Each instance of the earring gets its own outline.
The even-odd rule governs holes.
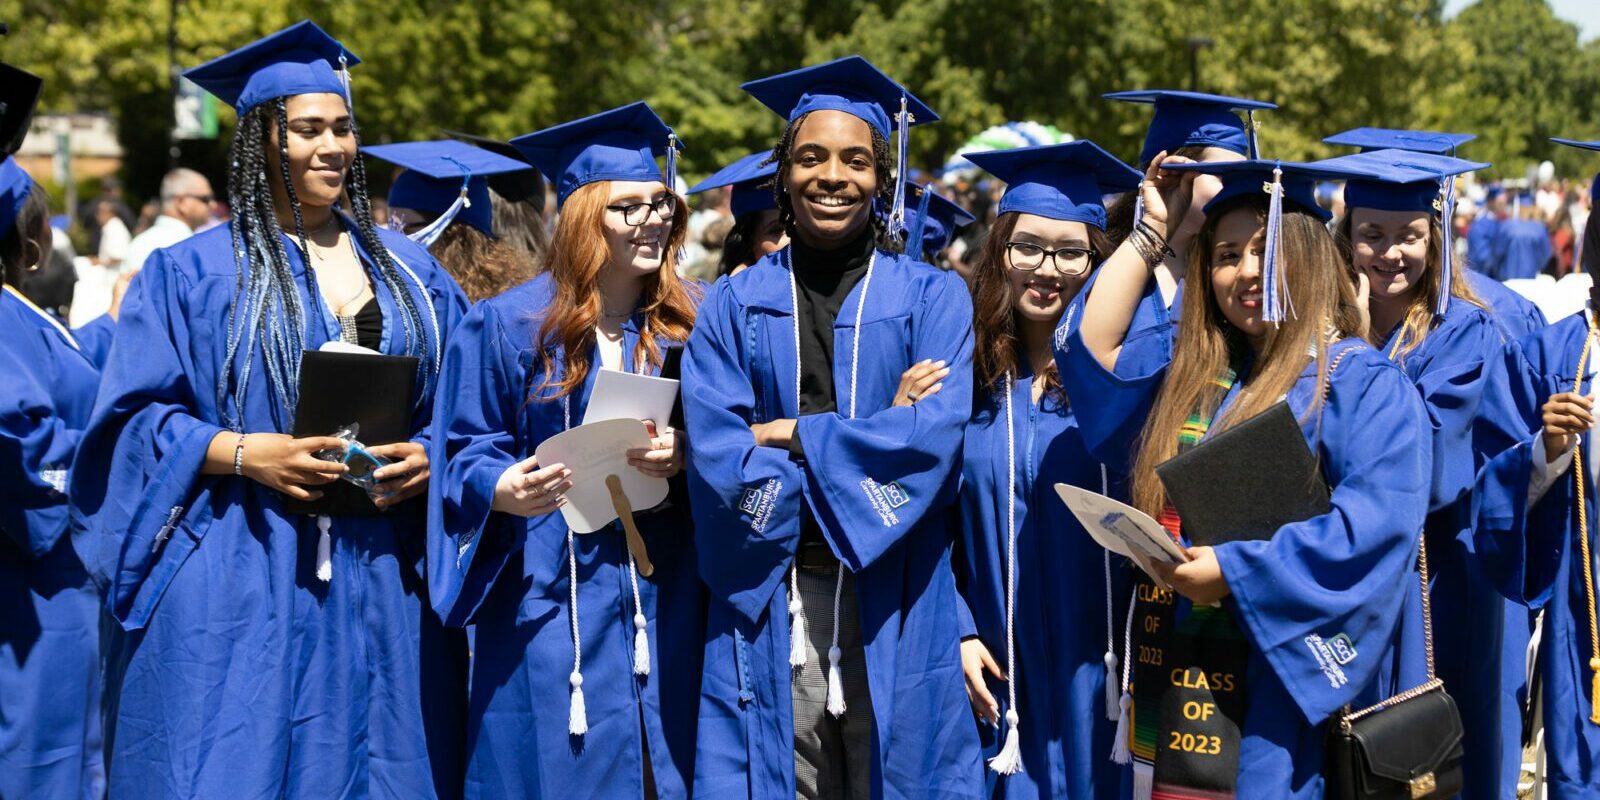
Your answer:
[[[36,272],[40,269],[41,265],[38,263],[34,263],[26,268],[27,273],[32,273]]]

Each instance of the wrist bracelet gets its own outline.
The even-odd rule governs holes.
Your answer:
[[[243,475],[242,468],[243,454],[246,435],[240,434],[237,441],[234,455],[233,466],[233,474],[238,477]]]

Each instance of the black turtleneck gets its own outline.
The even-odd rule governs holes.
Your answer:
[[[869,224],[854,241],[833,249],[821,250],[807,246],[797,238],[791,238],[791,261],[796,277],[800,367],[799,415],[805,415],[837,411],[833,373],[834,338],[833,327],[847,296],[865,274],[874,248],[873,230]],[[792,452],[800,452],[797,441]]]
[[[833,373],[834,338],[833,327],[847,296],[865,274],[875,247],[873,229],[869,224],[855,240],[834,249],[821,250],[807,246],[796,237],[790,237],[791,263],[796,279],[796,312],[799,328],[800,386],[798,398],[799,416],[837,411]],[[801,543],[825,548],[822,532],[809,507],[802,506]],[[793,458],[804,460],[804,452],[797,427],[790,441],[789,452]]]

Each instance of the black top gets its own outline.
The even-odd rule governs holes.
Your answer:
[[[875,245],[872,229],[869,225],[856,240],[831,250],[820,250],[806,246],[796,238],[791,238],[790,254],[796,282],[796,312],[799,328],[800,384],[798,402],[799,416],[836,411],[838,407],[833,376],[834,337],[833,327],[847,296],[866,273]],[[801,543],[822,543],[821,529],[808,507],[803,507]],[[797,428],[789,446],[791,457],[803,460],[804,453]]]
[[[376,351],[381,351],[383,319],[381,307],[375,295],[355,314],[355,321],[358,345]]]

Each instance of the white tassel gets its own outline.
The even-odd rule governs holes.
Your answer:
[[[569,676],[569,683],[571,687],[569,713],[569,734],[579,736],[586,735],[588,728],[584,696],[582,688],[583,678],[580,672],[574,670]]]
[[[789,663],[792,668],[798,669],[804,667],[807,661],[807,633],[804,613],[798,590],[796,573],[792,567],[790,577],[790,584],[788,604],[788,611],[790,616],[791,640]]]
[[[647,621],[643,613],[642,603],[638,583],[638,571],[633,557],[630,553],[628,567],[635,610],[633,621],[636,631],[634,639],[634,658],[633,671],[636,676],[647,676],[650,672],[650,659],[648,638],[646,633]]]
[[[827,672],[827,711],[836,718],[841,718],[846,710],[840,663],[842,656],[842,650],[837,646],[831,646],[828,653],[829,661]]]
[[[1153,788],[1153,764],[1135,763],[1133,767],[1134,786],[1132,796],[1133,800],[1152,800]]]
[[[1104,655],[1105,677],[1104,690],[1106,719],[1115,722],[1119,717],[1119,689],[1118,685],[1119,671],[1119,661],[1114,651],[1109,650]]]
[[[317,520],[319,535],[317,550],[316,573],[317,578],[325,583],[330,582],[332,576],[331,553],[331,518],[326,515],[318,515]]]
[[[1123,693],[1118,701],[1119,709],[1114,737],[1111,759],[1114,763],[1125,765],[1131,763],[1132,758],[1129,740],[1131,717],[1131,694]]]
[[[646,631],[646,619],[642,613],[636,613],[633,618],[633,622],[636,629],[634,640],[634,663],[633,670],[635,675],[646,676],[650,674],[650,658],[648,642]]]
[[[989,761],[989,768],[1000,775],[1010,775],[1022,772],[1022,761],[1020,753],[1020,737],[1018,731],[1019,715],[1014,707],[1007,710],[1006,717],[1008,729],[1004,743],[999,753]]]

